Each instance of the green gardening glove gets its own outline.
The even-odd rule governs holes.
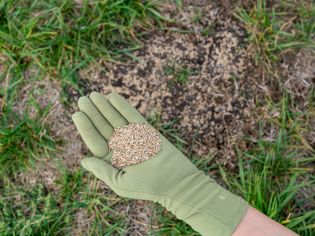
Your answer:
[[[94,92],[88,97],[81,97],[78,103],[80,110],[73,115],[73,120],[84,141],[95,157],[91,158],[86,158],[82,160],[82,166],[107,184],[114,192],[123,197],[137,199],[150,200],[159,203],[174,214],[178,218],[186,222],[195,230],[203,235],[220,236],[231,235],[240,222],[246,211],[248,204],[241,199],[223,188],[212,179],[196,168],[187,157],[182,154],[177,148],[161,135],[161,148],[159,152],[150,159],[138,164],[126,167],[120,170],[115,168],[110,164],[111,156],[107,143],[114,129],[131,123],[147,123],[144,117],[125,100],[116,93],[111,93],[105,97],[101,93]]]

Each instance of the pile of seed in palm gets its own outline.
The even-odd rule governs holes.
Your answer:
[[[117,168],[121,169],[128,166],[137,164],[149,159],[154,155],[159,152],[161,144],[159,133],[152,127],[148,125],[139,123],[132,123],[115,129],[109,141],[109,147],[113,152],[111,164]]]

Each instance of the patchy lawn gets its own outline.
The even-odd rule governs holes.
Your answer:
[[[274,219],[302,235],[313,235],[315,220],[314,183],[315,137],[315,4],[308,0],[287,2],[253,1],[165,1],[159,5],[153,1],[108,1],[101,3],[90,1],[18,1],[6,0],[0,3],[0,225],[0,235],[24,234],[69,235],[198,235],[187,225],[173,216],[158,205],[149,202],[123,199],[116,195],[105,185],[80,167],[80,160],[89,153],[71,121],[71,115],[77,108],[76,101],[81,95],[94,91],[105,93],[115,91],[123,95],[164,135],[185,152],[197,166],[233,192],[241,195],[255,207]]]

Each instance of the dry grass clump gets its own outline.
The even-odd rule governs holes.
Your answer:
[[[109,146],[113,153],[111,164],[117,168],[121,169],[128,166],[140,163],[151,158],[155,154],[160,150],[161,142],[158,131],[157,131],[152,127],[146,124],[132,123],[125,126],[121,127],[115,129],[109,142]]]

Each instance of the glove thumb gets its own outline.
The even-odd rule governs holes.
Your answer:
[[[81,161],[81,165],[87,170],[91,172],[99,179],[103,181],[112,188],[112,186],[113,186],[117,185],[119,180],[122,175],[122,171],[117,169],[114,167],[109,163],[108,162],[98,158],[92,157],[90,158],[86,158]]]

